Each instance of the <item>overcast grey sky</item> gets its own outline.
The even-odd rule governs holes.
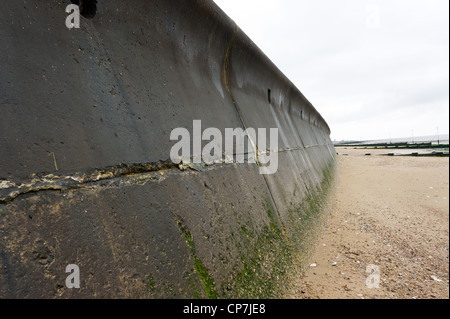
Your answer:
[[[333,139],[377,139],[431,135],[436,135],[438,126],[440,133],[449,133],[449,0],[221,0],[214,0],[267,55],[310,101],[330,125]]]

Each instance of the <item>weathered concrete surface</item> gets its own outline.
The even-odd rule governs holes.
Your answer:
[[[299,91],[213,2],[198,0],[143,1],[100,1],[95,19],[81,19],[81,29],[67,29],[65,8],[71,1],[10,1],[0,14],[0,297],[27,298],[92,298],[191,298],[274,297],[280,294],[298,253],[305,254],[310,231],[320,215],[320,194],[328,182],[334,159],[334,149],[329,137],[330,130],[321,116]],[[179,169],[168,161],[173,143],[169,135],[174,128],[183,127],[192,132],[193,120],[201,120],[203,128],[279,128],[279,169],[275,175],[260,175],[256,164],[216,164],[200,171]],[[65,267],[73,263],[80,267],[81,289],[67,289]]]

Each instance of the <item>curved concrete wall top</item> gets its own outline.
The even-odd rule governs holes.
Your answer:
[[[246,264],[241,257],[254,247],[270,223],[284,228],[289,222],[289,211],[292,205],[301,204],[324,180],[324,172],[334,157],[329,127],[317,111],[300,92],[212,0],[160,0],[100,1],[95,19],[81,19],[81,29],[68,29],[65,25],[67,1],[11,1],[0,13],[0,233],[3,240],[0,244],[0,296],[27,297],[93,297],[224,297],[236,295],[233,274],[245,272]],[[201,120],[203,128],[278,128],[280,132],[278,173],[268,176],[259,175],[256,164],[213,165],[202,172],[181,170],[167,162],[174,142],[170,141],[170,132],[179,126],[192,131],[193,120]],[[84,290],[64,289],[65,266],[73,262],[82,265],[87,277]],[[259,236],[236,244],[235,233],[245,227]],[[39,287],[28,289],[30,282],[40,282]]]
[[[232,71],[231,80],[236,90],[242,90],[249,94],[253,91],[253,97],[265,102],[270,101],[270,105],[275,108],[279,108],[288,113],[297,115],[302,119],[319,128],[329,135],[330,130],[326,122],[309,101],[303,95],[298,89],[272,62],[238,27],[236,33],[236,37],[233,41],[233,49],[231,61],[232,67]]]
[[[234,36],[234,23],[211,1],[108,1],[100,4],[98,16],[92,21],[82,20],[80,29],[68,30],[65,26],[64,3],[37,1],[31,4],[18,1],[10,4],[2,14],[1,89],[2,115],[0,129],[2,148],[0,179],[23,178],[33,173],[54,171],[54,164],[48,153],[55,153],[59,170],[65,172],[125,163],[151,162],[168,159],[171,145],[169,138],[171,130],[176,127],[191,127],[193,119],[201,119],[205,127],[232,128],[241,126],[223,81],[223,67],[225,56]],[[273,107],[281,108],[286,112],[299,115],[308,122],[329,133],[326,123],[298,90],[239,29],[233,42],[230,60],[231,70],[226,75],[233,91],[241,91],[262,101],[257,113],[251,108],[247,122],[254,127],[279,127],[274,122],[266,104],[268,88],[272,93]]]
[[[202,119],[205,125],[216,127],[236,127],[239,121],[221,84],[221,66],[233,30],[225,27],[230,21],[207,1],[106,1],[99,6],[99,12],[93,21],[82,20],[80,30],[65,28],[65,3],[39,1],[29,4],[18,1],[13,3],[2,13],[1,90],[2,115],[0,128],[2,152],[0,160],[0,179],[23,178],[34,173],[55,171],[54,163],[47,153],[54,152],[60,173],[126,163],[151,162],[168,159],[172,144],[169,139],[172,128],[192,126],[192,119]],[[202,19],[192,19],[196,15]]]

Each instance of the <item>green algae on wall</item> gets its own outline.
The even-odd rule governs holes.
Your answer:
[[[214,279],[210,275],[207,269],[204,265],[201,260],[196,253],[195,244],[191,233],[181,220],[177,219],[176,218],[176,222],[189,248],[191,253],[194,260],[194,268],[198,275],[199,279],[203,286],[207,297],[210,299],[217,299],[218,295],[216,291]],[[199,298],[201,294],[195,290],[193,292],[194,297]]]
[[[334,181],[335,165],[332,161],[323,171],[323,179],[321,184],[307,195],[301,205],[291,205],[288,214],[289,230],[280,223],[275,216],[276,212],[270,200],[263,201],[262,206],[266,213],[269,220],[257,237],[255,243],[252,247],[247,247],[243,244],[241,255],[242,268],[238,271],[233,284],[226,283],[233,287],[232,291],[221,291],[221,297],[228,298],[279,298],[284,296],[293,278],[303,271],[309,259],[326,216],[325,210],[330,192]],[[247,235],[255,236],[256,231],[244,225],[241,230]]]

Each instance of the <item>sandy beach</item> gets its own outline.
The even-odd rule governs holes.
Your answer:
[[[338,156],[338,167],[336,192],[330,200],[329,216],[316,247],[310,266],[300,280],[293,297],[300,299],[420,299],[449,298],[449,159],[444,157],[429,157],[381,156],[387,150],[375,150],[344,148],[337,148]]]

